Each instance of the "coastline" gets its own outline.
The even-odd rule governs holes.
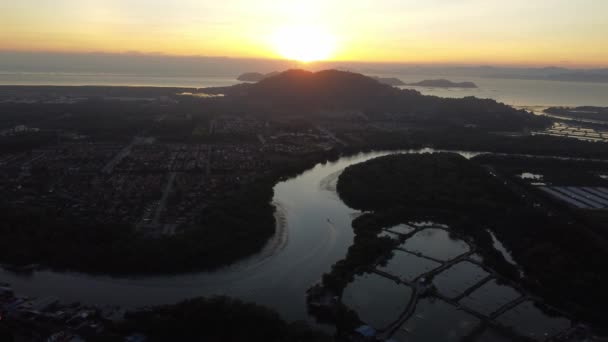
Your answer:
[[[255,264],[263,263],[267,259],[273,256],[283,250],[287,244],[289,239],[288,240],[287,218],[286,220],[287,211],[284,205],[279,202],[273,202],[272,204],[275,208],[274,219],[275,217],[275,233],[267,242],[260,252],[251,257],[261,259]]]

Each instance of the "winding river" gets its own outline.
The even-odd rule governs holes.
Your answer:
[[[268,306],[278,311],[288,320],[311,320],[306,311],[305,298],[306,290],[320,278],[337,261],[344,258],[353,241],[351,221],[360,213],[348,207],[335,194],[335,184],[340,173],[346,167],[372,158],[398,152],[370,152],[342,158],[334,162],[322,163],[296,177],[276,184],[274,201],[277,205],[279,228],[276,235],[262,252],[230,267],[216,271],[172,276],[144,277],[123,277],[95,276],[79,273],[54,272],[45,270],[26,275],[18,275],[4,270],[0,271],[0,282],[9,282],[17,294],[35,297],[55,297],[64,302],[79,302],[88,304],[119,305],[130,308],[153,305],[174,303],[184,299],[201,296],[226,295]],[[399,151],[403,153],[416,153],[433,152],[432,148],[412,151]],[[458,152],[467,157],[473,157],[476,153]]]

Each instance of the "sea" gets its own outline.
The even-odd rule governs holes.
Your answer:
[[[413,83],[423,80],[444,78],[456,82],[470,81],[478,85],[478,89],[442,88],[414,87],[406,86],[402,88],[412,88],[426,95],[454,98],[473,96],[480,98],[490,98],[509,105],[531,109],[553,106],[599,106],[608,107],[608,83],[567,82],[563,81],[507,79],[496,78],[458,77],[439,75],[384,74],[377,74],[371,76],[390,77],[396,77],[407,83]],[[228,86],[240,83],[236,80],[237,74],[228,76],[167,76],[124,74],[40,72],[0,72],[0,85],[42,85],[75,86],[93,85],[108,86],[138,86],[199,88]]]

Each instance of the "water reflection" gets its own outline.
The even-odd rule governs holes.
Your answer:
[[[469,247],[464,241],[452,238],[447,230],[439,229],[429,228],[418,232],[404,243],[400,247],[406,250],[422,254],[429,257],[440,260],[445,261],[452,259],[469,251]]]
[[[508,311],[496,319],[500,323],[513,328],[521,334],[535,340],[543,340],[567,329],[571,326],[571,322],[567,319],[560,317],[552,317],[545,313],[531,301],[527,301]]]
[[[430,341],[459,341],[473,332],[480,322],[478,319],[441,300],[431,298],[427,298],[418,303],[414,316],[407,321],[392,337],[397,341],[403,342]]]
[[[411,254],[400,250],[395,250],[391,259],[383,267],[382,265],[377,268],[379,270],[406,281],[412,281],[417,277],[434,269],[440,266],[439,263],[420,257]]]
[[[515,300],[521,296],[519,292],[511,287],[499,284],[496,280],[491,280],[468,296],[464,297],[460,302],[462,304],[476,311],[489,316],[492,313],[496,311],[505,305]]]
[[[471,247],[463,240],[450,236],[448,227],[438,229],[436,224],[398,225],[389,229],[415,234],[406,236],[384,230],[380,235],[395,238],[406,239],[387,259],[376,267],[377,273],[366,277],[358,277],[346,288],[344,304],[356,311],[363,322],[379,329],[394,321],[387,335],[398,341],[456,341],[464,339],[474,341],[508,341],[522,337],[542,340],[570,328],[570,320],[560,317],[551,317],[530,302],[524,300],[530,296],[522,290],[505,285],[496,273],[481,266],[482,258],[477,254],[467,255]],[[391,293],[402,291],[404,287],[412,289],[409,302],[397,294],[391,301]],[[403,284],[398,284],[394,279],[399,279]],[[501,327],[500,333],[495,327]]]
[[[406,224],[401,224],[394,226],[387,229],[388,230],[395,233],[406,235],[412,233],[417,228],[408,225]]]
[[[408,287],[374,273],[366,273],[366,274],[355,277],[354,281],[347,286],[342,297],[342,303],[351,309],[355,310],[361,319],[368,324],[379,330],[389,326],[392,323],[396,321],[406,308],[412,294],[412,290]]]
[[[335,178],[345,167],[390,153],[386,152],[373,152],[342,158],[337,161],[320,164],[298,176],[276,185],[274,202],[280,204],[285,225],[287,240],[280,248],[267,250],[244,261],[215,272],[204,272],[174,276],[134,277],[93,276],[79,273],[38,271],[28,276],[21,276],[5,271],[0,271],[0,281],[10,283],[18,294],[43,297],[52,296],[66,302],[119,305],[129,308],[150,305],[174,303],[184,299],[202,296],[227,295],[268,306],[278,311],[288,320],[310,320],[306,309],[305,298],[306,290],[338,261],[344,258],[353,241],[352,220],[359,212],[348,207],[335,195]],[[343,300],[357,309],[364,319],[380,326],[399,317],[407,305],[412,292],[411,288],[374,274],[360,277],[346,291]],[[467,314],[442,301],[427,298],[420,301],[416,313],[404,325],[412,334],[400,330],[400,335],[409,336],[408,341],[440,341],[449,340],[467,333],[476,321]],[[446,230],[434,228],[427,228],[411,237],[402,247],[442,260],[448,260],[470,250],[464,241],[452,239]],[[379,269],[400,278],[410,280],[439,267],[441,263],[410,254],[396,249],[393,259]],[[553,331],[567,323],[564,319],[549,318],[523,305],[516,314],[509,312],[499,317],[506,325],[521,326],[522,332],[538,334],[547,330]],[[465,269],[454,268],[441,287],[450,294],[453,283],[462,277],[465,284],[472,283],[464,277],[472,274],[474,279],[480,278],[475,267],[466,265]],[[410,233],[412,228],[404,225],[390,228],[398,233]],[[418,228],[435,226],[432,222],[414,225]],[[404,153],[435,152],[431,148]],[[495,302],[494,298],[487,299],[482,295],[477,300]],[[471,157],[477,154],[462,152],[464,156]],[[518,318],[519,313],[525,318],[522,324]],[[436,280],[443,284],[441,273]]]
[[[400,240],[401,238],[402,237],[398,234],[394,233],[390,231],[383,230],[380,234],[377,235],[380,237],[387,237],[393,240]]]
[[[434,279],[434,283],[440,293],[450,298],[454,298],[461,295],[468,289],[474,286],[487,277],[490,274],[480,267],[470,262],[464,261],[465,262],[460,262],[452,266],[438,275]]]
[[[151,305],[174,303],[189,298],[216,295],[226,295],[254,302],[274,308],[289,320],[310,320],[306,309],[305,298],[306,290],[319,279],[323,273],[328,272],[333,264],[344,257],[353,240],[351,221],[359,212],[344,205],[332,191],[332,187],[321,187],[322,181],[333,177],[350,165],[395,152],[371,152],[342,158],[334,162],[322,163],[298,176],[275,185],[274,202],[281,204],[287,238],[281,249],[266,251],[234,265],[214,272],[202,272],[189,274],[142,277],[127,277],[95,276],[72,272],[37,271],[28,276],[21,276],[4,270],[0,271],[0,281],[9,282],[18,294],[36,297],[55,297],[65,302],[81,302],[87,304],[100,304],[119,305],[129,308]],[[402,152],[411,153],[420,152],[412,150]],[[428,148],[423,152],[434,152]]]

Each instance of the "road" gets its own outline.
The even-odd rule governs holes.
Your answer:
[[[155,212],[152,222],[152,226],[158,226],[160,223],[160,217],[166,205],[167,200],[170,194],[173,187],[174,181],[177,174],[176,172],[171,172],[168,179],[167,183],[163,191],[163,193]]]
[[[347,146],[347,145],[344,141],[340,139],[332,132],[328,129],[320,125],[317,125],[316,128],[322,133],[326,135],[337,143],[343,145],[343,146]]]

